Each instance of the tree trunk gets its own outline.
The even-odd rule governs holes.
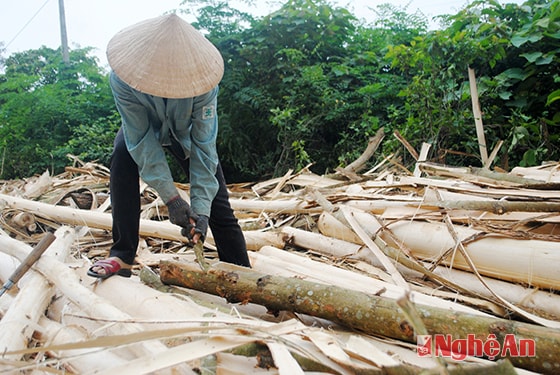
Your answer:
[[[304,281],[296,278],[287,278],[261,274],[246,268],[220,263],[215,264],[208,272],[202,272],[197,265],[184,264],[168,261],[161,263],[161,278],[164,283],[182,286],[222,296],[230,302],[253,303],[261,304],[273,311],[286,310],[323,318],[366,333],[415,343],[414,331],[402,311],[394,300],[358,292],[343,288]],[[529,324],[490,317],[477,316],[424,305],[415,305],[418,312],[430,334],[450,334],[455,339],[465,339],[471,335],[485,343],[489,335],[495,335],[501,346],[507,337],[514,337],[516,341],[529,339],[537,345],[534,357],[520,357],[510,356],[505,350],[495,358],[508,358],[515,366],[544,373],[560,366],[560,331]],[[455,348],[464,353],[467,348]]]
[[[560,242],[555,242],[538,240],[510,238],[492,233],[486,233],[462,226],[455,226],[454,229],[478,271],[482,275],[541,288],[558,290],[560,283],[560,276],[557,265],[560,261]],[[437,260],[449,250],[455,249],[457,245],[445,223],[436,222],[400,221],[382,227],[381,223],[370,213],[354,209],[351,214],[356,217],[362,228],[373,237],[378,236],[384,240],[388,245],[409,250],[416,258],[432,261]],[[442,263],[463,270],[472,271],[465,259],[458,250],[449,254],[444,258]],[[398,246],[393,243],[398,241]]]
[[[484,283],[508,301],[531,311],[544,312],[551,315],[555,320],[560,320],[560,295],[533,288],[528,288],[517,284],[483,276]],[[439,266],[431,270],[435,277],[429,275],[435,281],[447,286],[451,289],[459,291],[464,294],[487,298],[492,300],[494,296],[482,282],[471,272],[450,268],[443,266]],[[317,225],[321,233],[325,236],[358,244],[362,243],[360,239],[355,236],[352,230],[331,214],[324,212],[318,219]],[[426,276],[426,270],[430,269],[431,264],[420,262],[416,264],[403,258],[394,248],[395,259],[403,263],[404,267],[399,267],[400,271],[407,280]],[[376,267],[381,267],[380,263],[369,254],[363,251],[359,251],[351,257],[361,260]],[[318,253],[328,256],[336,256],[338,252],[329,247],[314,248]],[[301,236],[294,236],[293,239],[296,245]]]
[[[51,284],[41,275],[34,271],[29,270],[21,284],[23,285],[6,313],[0,322],[0,330],[3,334],[0,338],[0,348],[3,352],[7,350],[12,351],[26,348],[31,338],[39,320],[50,303],[55,293],[55,291]],[[74,239],[73,231],[67,228],[61,227],[56,233],[56,238],[50,248],[47,248],[44,254],[46,256],[53,256],[63,262],[69,253],[69,245]],[[3,358],[13,360],[20,360],[23,355],[5,355]]]
[[[560,212],[560,203],[556,202],[543,202],[521,201],[504,201],[500,200],[488,201],[476,201],[470,200],[468,201],[442,201],[424,204],[420,206],[424,208],[432,206],[448,209],[455,209],[481,211],[491,212],[498,215],[502,215],[511,212],[541,212],[545,213],[554,212]]]
[[[108,230],[112,230],[112,217],[110,214],[94,211],[77,209],[65,206],[58,206],[7,195],[0,194],[0,202],[4,202],[11,209],[26,211],[35,215],[60,223],[71,225],[85,225],[92,228]],[[185,237],[181,233],[181,228],[167,221],[159,221],[140,219],[140,236],[150,236],[180,242],[185,241]],[[257,250],[265,243],[277,246],[281,243],[281,239],[278,237],[266,232],[249,231],[244,233],[248,249]],[[213,243],[213,237],[210,229],[206,240]],[[297,201],[301,206],[305,203]]]
[[[377,130],[375,135],[368,140],[368,145],[363,153],[358,158],[343,169],[345,171],[349,172],[358,173],[363,170],[365,165],[368,161],[373,155],[378,148],[385,135],[383,126]]]
[[[101,370],[110,364],[114,366],[121,364],[126,363],[126,358],[109,350],[104,350],[100,351],[98,348],[88,349],[72,349],[57,351],[54,355],[60,358],[69,358],[63,362],[65,363],[64,368],[70,367],[72,371],[68,371],[68,373],[94,373]],[[86,341],[88,338],[88,332],[83,330],[81,326],[75,325],[61,324],[43,316],[39,321],[40,327],[38,337],[49,345],[62,345],[74,342]]]
[[[460,179],[464,181],[476,182],[496,186],[505,186],[515,188],[524,188],[544,190],[558,190],[559,183],[551,182],[550,183],[528,178],[520,177],[510,173],[503,173],[491,171],[483,168],[467,167],[452,167],[439,165],[431,163],[419,163],[421,170],[427,174]]]
[[[518,166],[513,168],[510,173],[515,175],[522,176],[529,179],[536,180],[540,180],[546,182],[560,182],[560,172],[557,167],[550,168],[558,163],[550,164],[544,164],[538,167],[522,167]]]
[[[67,298],[77,306],[82,309],[84,313],[91,317],[110,319],[126,322],[131,320],[131,316],[123,312],[81,284],[77,274],[65,264],[50,256],[43,256],[36,263],[33,268],[38,271],[57,287]],[[5,235],[0,235],[0,250],[19,259],[24,259],[29,252],[29,246]],[[138,357],[142,357],[152,353],[164,352],[167,348],[164,344],[158,341],[152,341],[148,342],[142,342],[130,347]],[[123,324],[116,324],[106,327],[107,331],[120,334],[138,332],[142,330],[140,326],[133,324],[121,323]],[[183,373],[187,373],[188,367]],[[9,347],[7,351],[12,350]]]
[[[261,273],[284,277],[296,277],[311,282],[316,282],[327,285],[332,285],[365,293],[372,294],[396,300],[405,293],[405,289],[388,281],[383,281],[376,278],[310,259],[292,252],[282,250],[272,247],[264,247],[258,252],[253,252],[249,254],[254,269]],[[485,313],[466,305],[434,296],[429,293],[424,293],[416,291],[411,291],[412,299],[417,303],[455,311],[459,311],[479,315],[485,315]]]

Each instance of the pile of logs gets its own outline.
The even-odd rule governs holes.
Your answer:
[[[230,185],[231,203],[243,229],[250,252],[251,270],[218,261],[210,232],[204,254],[210,269],[203,269],[177,227],[167,221],[165,206],[148,186],[142,185],[141,241],[132,279],[114,277],[99,282],[85,275],[93,260],[107,256],[111,241],[111,220],[107,170],[98,164],[77,162],[60,176],[43,175],[0,184],[1,225],[0,240],[0,280],[3,284],[48,231],[57,238],[18,284],[0,297],[0,373],[140,374],[145,373],[224,374],[307,374],[518,373],[559,373],[560,364],[560,164],[552,163],[536,168],[516,168],[508,174],[475,168],[455,168],[419,162],[414,175],[387,163],[362,173],[347,168],[325,177],[306,170],[259,183]],[[188,198],[188,185],[177,184]]]

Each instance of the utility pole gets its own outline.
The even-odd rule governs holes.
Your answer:
[[[59,0],[59,11],[60,23],[61,41],[63,60],[64,63],[69,64],[69,53],[67,36],[66,25],[64,5],[64,0]]]

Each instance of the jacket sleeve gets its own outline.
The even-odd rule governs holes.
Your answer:
[[[174,184],[164,151],[155,134],[154,129],[150,126],[150,122],[147,110],[133,90],[123,82],[113,73],[111,73],[110,82],[111,88],[113,92],[117,109],[121,116],[124,135],[127,148],[132,158],[138,166],[140,176],[147,184],[156,190],[164,202],[168,201],[177,194],[177,190]]]
[[[218,190],[218,182],[215,176],[218,162],[218,157],[216,147],[216,140],[218,131],[217,104],[217,97],[218,87],[216,87],[209,92],[194,98],[192,117],[191,139],[190,162],[191,202],[194,211],[199,214],[210,216],[211,203],[215,197]]]

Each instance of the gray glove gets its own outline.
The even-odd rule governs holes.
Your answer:
[[[168,209],[170,222],[177,225],[181,226],[183,228],[189,228],[189,232],[193,228],[193,224],[191,224],[190,219],[196,220],[197,216],[192,210],[189,204],[183,199],[179,196],[176,196],[166,203]]]
[[[198,234],[200,235],[199,241],[204,242],[207,233],[208,225],[209,218],[204,215],[198,215],[194,214],[196,223],[195,225],[189,224],[189,227],[184,227],[181,231],[182,235],[186,237],[192,241],[193,237],[195,235]],[[190,233],[194,227],[194,235]]]

